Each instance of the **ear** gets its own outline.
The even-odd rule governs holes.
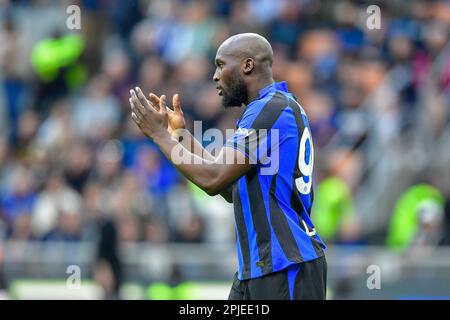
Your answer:
[[[248,58],[244,60],[243,70],[244,74],[249,74],[254,68],[254,60],[252,58]]]

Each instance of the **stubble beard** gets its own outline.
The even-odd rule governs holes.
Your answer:
[[[240,76],[238,72],[235,72],[230,82],[230,85],[227,92],[223,91],[222,107],[226,109],[233,107],[240,107],[248,102],[248,98],[247,87],[244,81]]]

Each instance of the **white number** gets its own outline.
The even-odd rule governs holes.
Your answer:
[[[295,183],[298,190],[301,194],[309,194],[311,189],[312,183],[312,178],[314,157],[314,153],[312,141],[310,132],[308,128],[309,127],[305,127],[301,139],[299,149],[298,166],[300,171],[303,176],[296,179]],[[307,144],[309,144],[309,149],[310,149],[308,162],[305,157],[306,154]],[[305,183],[305,177],[308,177],[308,181]]]

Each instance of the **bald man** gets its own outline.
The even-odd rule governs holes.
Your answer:
[[[236,226],[238,269],[228,298],[233,300],[270,299],[325,299],[327,266],[324,253],[325,245],[317,234],[310,218],[313,196],[312,182],[313,162],[313,146],[307,116],[293,95],[289,93],[285,82],[274,83],[272,72],[272,62],[273,52],[268,40],[257,34],[245,33],[230,37],[218,49],[215,60],[216,68],[213,78],[224,108],[241,107],[243,112],[237,122],[235,134],[225,142],[217,157],[211,154],[186,130],[178,94],[173,97],[173,109],[167,106],[165,94],[159,97],[152,93],[147,99],[139,87],[131,91],[132,118],[144,134],[155,142],[166,156],[184,176],[212,196],[220,194],[229,202],[233,203]],[[184,161],[179,161],[175,156],[181,148],[185,154]]]

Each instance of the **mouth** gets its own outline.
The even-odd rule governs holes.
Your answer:
[[[223,96],[223,91],[220,87],[216,87],[217,91],[218,89],[218,94],[219,96]]]

